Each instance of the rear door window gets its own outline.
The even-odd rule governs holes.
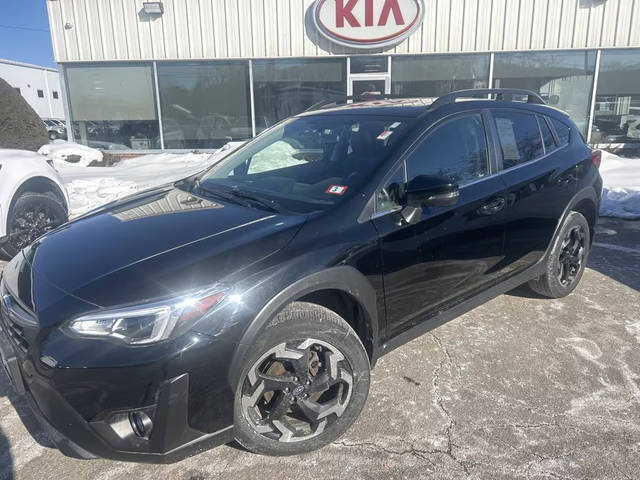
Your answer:
[[[546,153],[550,152],[556,148],[556,144],[552,133],[546,120],[544,116],[537,116],[538,121]]]
[[[570,128],[565,124],[557,119],[551,118],[552,123],[556,132],[560,145],[561,146],[568,145],[570,138]]]
[[[532,114],[513,111],[498,110],[493,112],[500,146],[502,151],[503,169],[507,169],[536,159],[544,155],[544,148],[536,116]]]

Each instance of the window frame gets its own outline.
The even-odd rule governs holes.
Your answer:
[[[538,127],[540,132],[544,153],[543,157],[554,151],[558,148],[559,142],[551,128],[550,123],[547,119],[545,115],[541,114],[536,114],[536,118],[538,123]],[[548,151],[545,142],[541,124],[540,122],[545,122],[548,129],[551,134],[552,138],[555,148],[553,148]]]
[[[366,205],[372,204],[372,212],[368,219],[371,220],[401,210],[404,206],[396,206],[382,211],[378,211],[376,197],[378,192],[395,173],[398,168],[403,167],[405,184],[408,182],[407,173],[407,161],[409,157],[420,145],[424,141],[439,128],[449,122],[464,116],[476,115],[480,117],[484,129],[487,152],[487,175],[483,177],[458,185],[460,190],[475,184],[486,180],[500,173],[496,162],[497,148],[494,131],[495,127],[491,122],[491,118],[489,109],[485,108],[479,109],[472,109],[455,112],[439,119],[435,122],[430,124],[421,132],[416,137],[400,154],[398,158],[389,169],[382,181],[378,183]],[[367,208],[365,205],[365,212]]]
[[[44,98],[44,90],[40,89],[37,89],[37,97],[40,98]]]

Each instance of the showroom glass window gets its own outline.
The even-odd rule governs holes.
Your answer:
[[[620,143],[627,142],[636,143],[640,142],[640,50],[608,50],[602,52],[601,56],[599,77],[597,87],[591,142],[596,143]]]
[[[486,54],[460,54],[456,55],[400,56],[392,57],[391,94],[406,97],[437,97],[456,90],[475,88],[486,88],[488,84],[490,55]]]
[[[494,54],[494,88],[516,88],[529,89],[539,93],[547,104],[567,112],[584,134],[588,124],[589,109],[595,66],[596,53],[592,51],[562,51],[558,52],[527,52]]]
[[[65,67],[74,135],[77,142],[93,147],[109,149],[153,149],[160,148],[158,119],[156,108],[153,74],[151,64],[110,64],[108,65],[69,65]]]
[[[165,148],[175,149],[188,148],[218,148],[230,141],[244,140],[252,137],[252,129],[250,109],[249,67],[247,61],[225,62],[214,61],[210,62],[158,62],[157,68],[163,131]]]
[[[254,97],[255,103],[256,131],[259,132],[281,120],[304,111],[313,105],[327,100],[343,98],[347,92],[346,69],[346,59],[326,58],[328,59],[259,60],[253,61]]]

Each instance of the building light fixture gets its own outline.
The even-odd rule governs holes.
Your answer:
[[[161,15],[165,12],[164,11],[163,3],[159,1],[157,2],[143,2],[143,11],[148,14],[151,15]]]

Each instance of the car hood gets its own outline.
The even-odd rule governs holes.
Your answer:
[[[114,203],[80,218],[41,238],[22,253],[22,261],[11,270],[22,271],[8,287],[17,294],[22,302],[40,317],[66,295],[94,308],[105,308],[172,296],[197,288],[211,285],[269,256],[286,245],[293,237],[305,220],[304,216],[279,214],[201,197],[174,187],[157,189]]]

